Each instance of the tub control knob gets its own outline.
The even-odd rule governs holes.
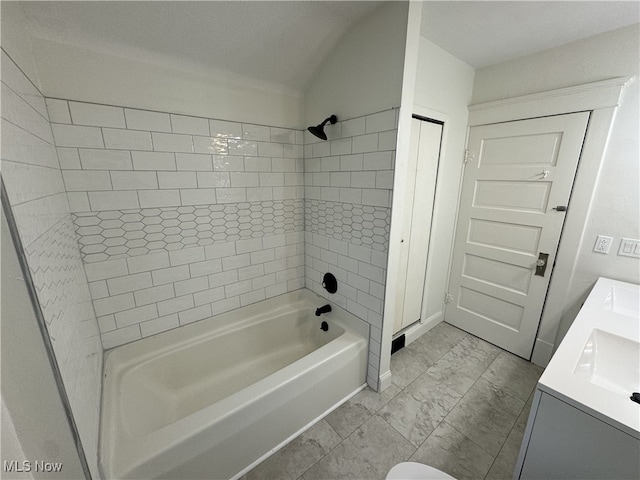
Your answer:
[[[323,278],[322,285],[328,292],[332,294],[336,292],[337,290],[337,281],[336,277],[332,274],[330,273],[326,273]]]

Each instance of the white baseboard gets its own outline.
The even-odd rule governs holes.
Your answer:
[[[550,361],[553,354],[554,349],[554,345],[536,338],[532,355],[531,362],[542,367],[546,367]]]
[[[391,386],[392,382],[392,375],[390,370],[387,370],[387,371],[380,375],[379,378],[378,387],[378,392],[382,392],[383,391],[387,388]]]
[[[405,346],[411,343],[443,321],[443,312],[437,312],[437,313],[428,318],[423,321],[418,322],[408,327],[405,331],[401,332],[405,334]]]
[[[443,321],[443,312],[438,312],[427,319],[416,323],[408,327],[404,330],[400,332],[395,336],[405,335],[405,346],[411,343]],[[388,370],[379,376],[378,388],[378,392],[382,392],[392,384],[392,374],[390,370]]]

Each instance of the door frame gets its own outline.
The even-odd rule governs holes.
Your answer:
[[[592,207],[594,192],[598,183],[611,130],[624,88],[632,81],[632,77],[619,77],[608,80],[497,101],[469,106],[468,127],[585,111],[591,112],[568,209],[561,235],[560,242],[535,341],[531,362],[545,367],[552,356],[561,319],[569,304],[568,291],[574,276],[582,243],[592,241],[584,238],[586,226]]]
[[[436,178],[432,219],[432,225],[430,235],[430,252],[432,252],[433,228],[437,213],[442,209],[442,199],[438,192],[438,185],[443,183],[441,177],[442,173],[441,162],[443,158],[446,158],[450,123],[449,115],[445,113],[416,104],[414,104],[412,109],[411,118],[415,116],[429,119],[442,124],[442,131],[439,157],[439,166]],[[410,344],[443,320],[445,312],[444,295],[440,310],[426,318],[426,308],[425,293],[432,274],[432,265],[428,256],[427,261],[425,281],[423,288],[422,298],[423,302],[420,320],[398,333],[405,335],[405,345]],[[450,269],[450,264],[446,271],[447,278],[445,287],[443,287],[443,292],[446,291]]]

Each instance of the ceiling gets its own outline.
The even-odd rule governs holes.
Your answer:
[[[42,2],[21,2],[33,36],[62,43],[81,46],[104,53],[180,68],[197,68],[220,74],[229,74],[297,91],[303,90],[327,56],[351,25],[378,7],[381,2],[371,1],[194,1],[85,1],[75,2],[46,1]]]
[[[254,81],[299,93],[304,91],[322,63],[349,28],[381,4],[376,1],[99,1],[45,2],[20,2],[33,36],[57,42],[81,46],[104,53],[162,65],[212,72],[241,80]],[[422,34],[453,55],[477,68],[501,62],[638,22],[640,18],[640,2],[528,1],[425,1],[423,7]]]
[[[492,65],[568,43],[577,40],[640,22],[640,1],[621,2],[615,1],[426,1],[423,6],[421,34],[456,57],[476,68]]]

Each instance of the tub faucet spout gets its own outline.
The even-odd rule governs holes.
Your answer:
[[[322,314],[326,313],[331,312],[331,305],[328,304],[326,305],[316,309],[315,314],[316,316],[320,316]]]

